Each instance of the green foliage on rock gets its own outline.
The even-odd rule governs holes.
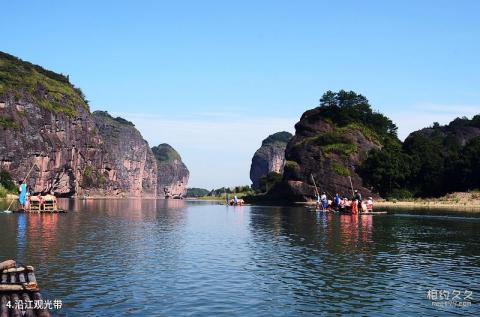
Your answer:
[[[274,172],[270,172],[260,178],[260,183],[259,192],[267,192],[277,184],[281,182],[282,180],[282,175],[278,173]]]
[[[174,161],[175,160],[181,160],[181,158],[177,151],[172,147],[168,144],[164,143],[157,146],[152,147],[152,151],[155,157],[159,163],[170,163]]]
[[[321,112],[319,114],[321,117],[329,120],[339,126],[342,127],[350,125],[354,123],[362,125],[372,130],[380,137],[397,137],[397,127],[389,118],[378,112],[373,111],[367,98],[360,94],[350,91],[341,90],[338,92],[327,91],[320,100],[320,108]]]
[[[337,163],[333,163],[332,166],[332,168],[335,172],[336,173],[341,176],[349,176],[350,174],[350,173],[349,169],[345,166],[341,164]]]
[[[282,143],[288,143],[288,141],[292,138],[292,134],[288,132],[284,131],[280,132],[278,132],[268,136],[265,140],[262,141],[262,147],[267,145],[272,144],[277,142]]]
[[[118,116],[116,117],[111,116],[107,111],[99,111],[99,110],[93,112],[93,115],[101,116],[109,119],[124,125],[133,126],[131,127],[135,126],[132,122],[127,120],[123,118]]]
[[[87,165],[84,170],[82,177],[81,187],[86,188],[94,188],[92,187],[103,188],[107,183],[108,179],[106,175],[104,175],[98,171],[94,170],[92,166],[88,165]]]
[[[12,118],[0,116],[0,126],[5,129],[10,129],[17,130],[20,128],[19,124],[12,119]]]
[[[81,106],[88,110],[88,103],[82,91],[71,84],[68,77],[45,69],[40,66],[26,62],[4,52],[0,52],[0,96],[12,96],[18,100],[26,100],[36,104],[41,107],[55,113],[62,113],[68,116],[74,116],[77,112],[77,107]]]

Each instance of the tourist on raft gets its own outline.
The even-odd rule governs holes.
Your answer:
[[[355,214],[359,212],[357,211],[362,211],[362,198],[361,194],[358,190],[354,190],[354,195],[352,199],[352,214]]]
[[[337,193],[336,192],[333,202],[333,208],[334,210],[338,210],[340,208],[341,200],[340,195]]]
[[[367,203],[366,204],[366,208],[367,212],[372,212],[373,210],[373,199],[372,197],[368,197]]]
[[[322,192],[322,195],[320,197],[321,207],[322,211],[325,211],[328,207],[328,200],[325,192]]]

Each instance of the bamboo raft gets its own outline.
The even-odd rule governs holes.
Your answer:
[[[16,317],[20,316],[33,317],[50,317],[50,313],[47,309],[35,308],[34,302],[38,302],[43,301],[36,279],[34,272],[34,268],[31,266],[23,266],[17,267],[16,262],[12,260],[8,260],[0,263],[1,280],[0,281],[0,317]],[[22,302],[22,306],[18,304]]]
[[[44,196],[30,196],[29,199],[28,208],[24,209],[17,210],[17,212],[44,213],[65,213],[66,211],[58,208],[57,201],[56,197],[52,195],[48,195]]]

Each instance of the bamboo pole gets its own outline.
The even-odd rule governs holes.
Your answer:
[[[351,187],[352,193],[352,198],[355,194],[354,193],[354,190],[352,180],[350,175],[349,178],[349,179]]]
[[[24,291],[24,289],[23,285],[19,284],[0,284],[0,292],[20,292]]]
[[[314,184],[317,197],[319,196],[319,194],[316,184],[313,174],[311,174],[311,177]]]
[[[3,270],[2,273],[18,273],[26,271],[24,267],[17,268],[13,267],[15,268],[11,268]]]
[[[6,270],[7,269],[14,268],[16,266],[16,262],[13,260],[8,260],[6,261],[0,262],[0,271]]]
[[[39,289],[36,283],[21,283],[23,284],[15,283],[11,283],[7,284],[0,284],[0,292],[17,292],[30,291],[35,292],[39,291]]]

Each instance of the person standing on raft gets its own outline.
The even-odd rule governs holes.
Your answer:
[[[358,211],[362,211],[362,197],[361,193],[357,190],[354,191],[354,196],[352,200],[352,213],[357,213]]]
[[[19,184],[19,195],[18,199],[20,207],[20,209],[24,210],[25,208],[26,201],[27,187],[24,181],[20,181]]]
[[[336,193],[333,201],[333,208],[334,210],[338,210],[340,206],[341,199],[338,193]]]
[[[322,192],[322,194],[320,198],[321,202],[322,211],[325,211],[326,210],[328,206],[328,202],[327,197],[325,192]]]

